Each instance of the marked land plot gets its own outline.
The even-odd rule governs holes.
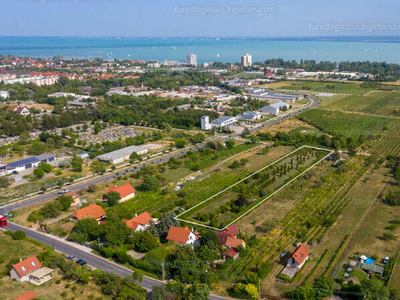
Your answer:
[[[179,214],[177,218],[179,221],[208,228],[215,230],[223,230],[243,217],[258,207],[295,180],[307,172],[319,163],[330,156],[333,152],[333,150],[305,145],[285,155],[255,172],[241,179],[236,178],[238,181],[222,189],[211,196]]]

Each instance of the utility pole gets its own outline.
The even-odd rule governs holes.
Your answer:
[[[165,264],[163,261],[161,265],[162,267],[162,279],[165,280]]]
[[[261,298],[260,293],[260,278],[258,278],[259,283],[258,286],[258,299],[260,299]]]

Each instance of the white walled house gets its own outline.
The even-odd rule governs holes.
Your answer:
[[[301,269],[308,259],[311,253],[307,247],[303,244],[301,246],[297,248],[288,261],[288,265],[295,268],[300,269]]]
[[[168,241],[173,241],[177,242],[182,245],[194,245],[197,239],[197,238],[193,231],[188,228],[184,228],[176,227],[172,226],[170,229],[166,239]]]
[[[9,98],[9,93],[6,91],[0,91],[0,98],[5,99]]]
[[[10,272],[10,277],[14,280],[21,282],[28,282],[32,283],[36,285],[40,285],[50,280],[53,276],[54,270],[43,266],[39,261],[36,256],[32,256],[24,260],[20,260],[20,263],[14,264]]]

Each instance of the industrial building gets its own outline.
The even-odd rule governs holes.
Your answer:
[[[137,146],[129,146],[124,148],[108,153],[95,157],[100,161],[105,161],[109,162],[113,164],[118,164],[130,159],[130,157],[133,153],[137,153],[139,155],[143,155],[147,153],[148,153],[148,149],[143,147]]]
[[[288,109],[290,108],[289,104],[288,104],[285,102],[279,102],[266,106],[262,107],[262,113],[275,114],[275,115],[279,114],[280,110],[282,107],[286,107]]]
[[[10,174],[13,172],[20,172],[27,169],[39,167],[40,162],[49,163],[55,160],[55,156],[53,154],[49,153],[45,153],[40,155],[31,157],[17,161],[6,164],[0,164],[0,174],[5,175]]]
[[[279,101],[284,101],[289,103],[293,103],[298,100],[303,100],[305,96],[297,94],[292,95],[279,93],[270,93],[263,91],[259,91],[250,94],[251,98],[262,100],[278,102]]]
[[[260,112],[246,111],[241,114],[237,115],[238,120],[239,119],[242,119],[248,121],[254,122],[261,119],[262,116]]]
[[[211,127],[217,127],[221,129],[225,127],[229,127],[233,125],[237,122],[237,117],[229,116],[223,116],[217,119],[212,121],[211,123]]]

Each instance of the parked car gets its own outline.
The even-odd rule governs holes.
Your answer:
[[[67,258],[67,259],[71,260],[76,261],[76,257],[72,255],[68,255]]]
[[[174,191],[177,191],[182,187],[178,186],[174,188]]]
[[[63,189],[61,190],[57,193],[62,194],[67,193],[71,191],[68,189]]]
[[[87,265],[87,262],[81,259],[78,259],[76,262],[80,265],[82,266]]]

